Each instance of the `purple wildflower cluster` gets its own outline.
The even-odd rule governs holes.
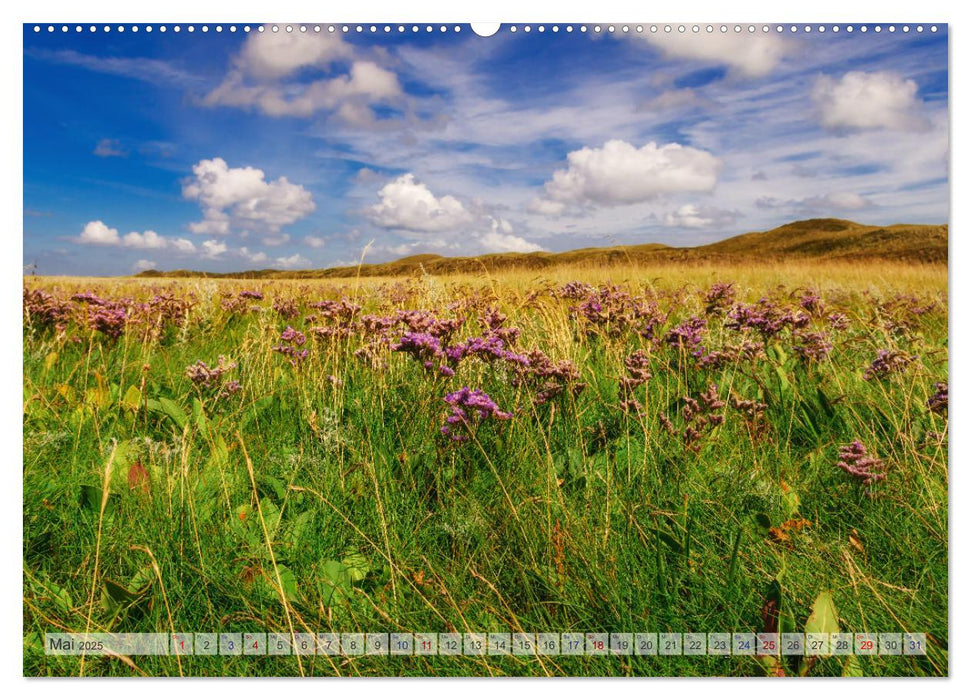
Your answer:
[[[276,298],[272,305],[273,310],[283,319],[288,320],[295,318],[299,313],[299,304],[296,299],[284,298]]]
[[[213,394],[219,399],[227,398],[240,391],[242,387],[237,380],[225,381],[224,375],[237,367],[237,363],[228,360],[220,354],[216,366],[210,366],[200,359],[186,368],[186,375],[200,391]]]
[[[685,350],[696,356],[700,356],[705,353],[705,349],[702,345],[704,332],[707,327],[707,322],[702,318],[695,316],[691,316],[669,330],[663,340],[672,347]]]
[[[118,303],[90,306],[88,310],[88,318],[91,328],[112,339],[118,339],[123,333],[129,317],[125,306]]]
[[[846,330],[850,325],[850,320],[845,314],[837,312],[827,316],[827,319],[832,329],[837,331]]]
[[[711,315],[726,310],[734,302],[736,291],[733,283],[714,283],[707,291],[704,296],[705,309],[705,313]]]
[[[681,414],[684,428],[679,433],[670,417],[662,412],[658,414],[659,420],[663,428],[672,435],[679,435],[685,448],[695,452],[700,451],[703,436],[711,432],[716,427],[724,423],[725,417],[723,410],[725,403],[718,395],[718,387],[712,383],[706,391],[700,393],[697,399],[690,396],[681,397],[683,404]]]
[[[39,289],[31,290],[24,288],[23,293],[23,307],[25,322],[41,328],[53,328],[60,332],[65,329],[74,311],[74,305],[71,301],[62,299],[52,294],[48,294]]]
[[[307,358],[308,354],[308,349],[299,350],[299,347],[304,345],[306,341],[305,335],[288,325],[282,333],[280,338],[282,342],[271,349],[285,356],[293,366],[297,366]]]
[[[886,478],[886,465],[881,459],[871,456],[863,444],[858,439],[849,444],[839,448],[839,460],[836,465],[845,472],[865,485],[869,486]]]
[[[572,314],[582,323],[588,335],[602,334],[611,337],[617,337],[632,329],[637,329],[644,338],[652,338],[656,326],[665,319],[657,315],[657,306],[637,297],[618,287],[611,285],[605,285],[589,293],[579,305],[570,309]]]
[[[805,293],[799,300],[799,306],[814,316],[819,316],[824,312],[825,306],[821,297],[816,291],[810,290]]]
[[[619,382],[621,398],[621,406],[623,410],[639,414],[643,414],[643,406],[634,395],[636,388],[644,385],[653,377],[650,368],[651,362],[649,354],[643,350],[638,350],[624,359],[624,365],[627,373],[620,378]]]
[[[927,400],[928,409],[932,412],[941,415],[946,415],[948,411],[948,383],[934,383],[935,393]]]
[[[786,328],[797,329],[806,327],[812,318],[804,312],[796,312],[791,309],[781,306],[767,297],[764,297],[753,305],[737,304],[729,311],[725,325],[729,329],[741,331],[748,330],[753,330],[762,335],[765,340],[776,336]]]
[[[821,332],[815,332],[801,331],[793,334],[793,338],[796,343],[793,348],[796,354],[804,361],[808,363],[823,361],[833,349],[833,345],[826,334]]]
[[[900,372],[916,359],[916,356],[909,355],[901,351],[881,349],[877,351],[877,356],[872,362],[864,371],[863,376],[865,380],[881,379],[892,374]]]
[[[445,396],[444,401],[450,406],[450,411],[440,432],[452,441],[461,442],[468,440],[475,428],[488,419],[507,420],[512,417],[512,413],[502,411],[489,395],[478,389],[473,390],[466,386]]]

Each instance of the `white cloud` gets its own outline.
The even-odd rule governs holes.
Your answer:
[[[646,41],[657,48],[665,55],[672,58],[681,58],[725,65],[733,72],[746,77],[761,77],[770,73],[788,52],[790,47],[788,41],[775,34],[722,33],[664,32],[659,31],[632,35]]]
[[[288,268],[308,267],[311,263],[311,261],[305,257],[299,254],[295,254],[288,257],[280,257],[275,260],[277,266]]]
[[[349,124],[368,126],[378,121],[370,105],[397,102],[403,95],[397,76],[373,61],[356,57],[354,48],[336,34],[266,32],[250,34],[240,52],[233,60],[233,67],[221,83],[203,98],[202,103],[207,106],[225,106],[256,109],[273,117],[291,116],[308,117],[320,111],[332,111]],[[311,81],[297,79],[301,74],[312,70],[331,74]],[[338,64],[351,64],[347,72],[331,70]]]
[[[562,208],[588,205],[597,206],[613,206],[650,201],[664,195],[686,192],[709,192],[714,189],[722,163],[708,152],[674,143],[659,146],[651,141],[639,149],[627,142],[617,139],[608,141],[602,148],[584,148],[567,154],[568,169],[554,171],[551,181],[545,183],[543,196],[532,204],[531,211],[552,214],[562,213]]]
[[[251,32],[235,62],[239,70],[258,78],[280,78],[291,74],[301,69],[310,67],[325,68],[335,61],[349,57],[352,53],[352,47],[337,33],[265,32]]]
[[[181,252],[192,252],[184,245],[188,242],[184,239],[169,239],[159,235],[154,231],[148,230],[142,233],[133,231],[120,237],[118,230],[110,227],[100,220],[87,222],[80,235],[75,240],[78,244],[123,247],[137,249],[163,249],[172,247]]]
[[[127,151],[124,150],[118,140],[105,138],[99,141],[92,153],[100,157],[122,157],[127,156]]]
[[[735,223],[741,216],[739,212],[726,210],[710,206],[701,206],[693,204],[686,204],[675,211],[667,213],[664,217],[664,224],[671,227],[688,228],[707,228],[719,226],[727,226]]]
[[[175,250],[182,253],[192,253],[196,252],[196,247],[192,241],[184,238],[179,238],[172,241],[172,245]]]
[[[522,253],[540,251],[542,247],[515,235],[499,233],[492,231],[481,236],[480,240],[482,245],[487,252],[518,252]]]
[[[260,263],[264,262],[268,259],[266,254],[263,252],[250,252],[246,246],[244,246],[239,249],[238,253],[252,263]]]
[[[313,248],[320,248],[325,246],[326,242],[323,238],[317,236],[309,235],[303,238],[304,243],[309,246]]]
[[[158,249],[166,247],[169,243],[168,240],[160,236],[154,231],[148,230],[143,233],[133,232],[126,234],[122,239],[122,245],[133,248],[144,249]]]
[[[85,226],[77,240],[78,243],[97,245],[120,245],[121,241],[117,229],[110,228],[100,220],[88,222]]]
[[[137,272],[139,272],[151,269],[155,269],[157,266],[157,262],[144,259],[140,259],[134,264],[133,269]]]
[[[431,232],[454,231],[472,223],[474,217],[459,200],[449,194],[437,198],[425,184],[417,182],[413,173],[407,173],[386,184],[379,192],[380,202],[368,208],[365,213],[368,219],[382,228],[405,230],[415,232]]]
[[[185,198],[198,201],[203,210],[203,221],[190,224],[189,228],[194,233],[202,235],[226,235],[233,231],[260,231],[274,238],[279,237],[280,228],[305,217],[315,210],[316,206],[309,191],[283,177],[268,182],[262,169],[250,167],[230,168],[224,159],[218,157],[201,161],[193,167],[194,178],[184,184],[182,192]]]
[[[876,72],[850,71],[838,79],[828,76],[818,78],[812,90],[812,98],[818,109],[821,123],[824,127],[834,129],[868,129],[919,130],[928,127],[928,122],[920,113],[920,102],[917,98],[917,83],[912,80],[906,80],[896,73],[887,71]]]
[[[211,239],[202,243],[202,247],[206,258],[216,258],[226,252],[227,248],[226,244],[217,240]]]
[[[780,200],[774,197],[761,197],[754,202],[759,209],[788,209],[806,213],[823,213],[837,211],[854,211],[874,206],[873,202],[857,193],[849,192],[832,192],[827,194],[799,199]]]

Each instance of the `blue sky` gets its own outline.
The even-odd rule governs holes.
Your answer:
[[[213,270],[324,267],[366,261],[377,262],[424,252],[456,255],[654,242],[692,246],[802,218],[832,216],[872,223],[946,223],[949,217],[947,31],[813,32],[728,33],[628,32],[508,31],[483,39],[470,31],[365,33],[291,32],[144,32],[36,32],[24,27],[24,262],[37,261],[41,274],[121,275],[148,268]]]

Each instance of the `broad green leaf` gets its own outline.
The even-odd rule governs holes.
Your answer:
[[[208,424],[208,420],[202,403],[196,396],[192,402],[192,412],[194,421],[200,433],[206,435]]]
[[[126,408],[136,412],[141,408],[141,393],[139,389],[133,385],[128,388],[128,389],[122,400],[122,405]]]
[[[824,590],[817,597],[812,607],[812,611],[806,623],[805,630],[806,633],[827,633],[832,634],[840,631],[838,617],[832,598],[831,591]]]
[[[842,674],[843,677],[861,677],[865,676],[862,668],[856,655],[849,655],[844,664]]]
[[[188,421],[186,414],[178,404],[169,398],[162,397],[158,401],[163,412],[175,422],[179,429],[184,429]]]
[[[362,554],[355,552],[350,552],[342,558],[342,563],[346,568],[349,577],[352,582],[356,582],[364,579],[367,575],[371,568],[369,560]]]

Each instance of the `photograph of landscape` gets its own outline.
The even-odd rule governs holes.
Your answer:
[[[949,75],[947,25],[661,25],[631,24],[504,24],[486,37],[463,25],[223,24],[23,25],[23,676],[323,676],[948,677],[948,380]]]

